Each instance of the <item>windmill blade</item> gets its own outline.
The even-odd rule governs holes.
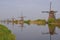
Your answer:
[[[54,13],[57,13],[57,11],[54,11]]]
[[[10,19],[14,19],[16,18],[12,18]]]
[[[26,18],[26,16],[21,16],[24,18]],[[20,18],[22,17],[18,17],[16,18]]]
[[[44,34],[50,34],[48,32],[46,33],[41,33]]]
[[[27,16],[22,16],[25,17]]]
[[[53,33],[57,35],[59,33]]]
[[[51,11],[49,12],[57,13],[57,11]]]
[[[44,34],[51,34],[48,32],[46,33],[41,33]],[[53,33],[57,35],[59,33]]]
[[[49,11],[42,11],[42,13],[49,13]]]

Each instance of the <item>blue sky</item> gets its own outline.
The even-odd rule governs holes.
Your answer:
[[[59,3],[60,5],[60,0],[4,0],[0,0],[0,19],[4,19],[11,18],[14,16],[16,18],[21,16],[21,11],[23,11],[23,15],[27,17],[24,19],[39,19],[37,18],[42,19],[47,19],[48,17],[48,13],[41,13],[41,11],[49,11],[49,9],[50,1],[52,1],[52,10],[55,10],[56,11],[57,9],[58,13],[56,13],[56,17],[59,18],[60,18],[60,13],[59,15],[60,11],[60,7]]]

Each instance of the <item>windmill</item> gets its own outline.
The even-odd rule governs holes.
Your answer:
[[[19,21],[18,19],[18,24],[20,24],[21,30],[22,31],[23,31],[24,23],[24,18],[22,10],[21,13],[21,17],[17,17],[21,19]]]
[[[9,24],[10,20],[8,19],[7,18],[6,23]]]
[[[10,18],[12,19],[11,22],[15,22],[14,21],[15,18]]]
[[[23,12],[21,12],[21,17],[17,17],[21,19],[17,22],[20,24],[24,24],[24,19]]]
[[[50,18],[54,18],[55,20],[55,13],[57,13],[57,11],[52,10],[52,2],[50,2],[50,10],[48,11],[42,11],[42,13],[49,13],[49,15],[48,20]]]
[[[10,17],[11,20],[10,21],[13,26],[14,26],[15,20],[14,15],[11,19]]]

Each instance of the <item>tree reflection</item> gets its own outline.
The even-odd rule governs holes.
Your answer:
[[[50,36],[50,40],[51,40],[51,36],[57,33],[55,31],[56,26],[52,24],[48,24],[49,32]]]
[[[48,27],[50,35],[52,35],[56,34],[55,31],[56,26],[52,24],[48,24]]]
[[[51,40],[52,35],[57,34],[55,31],[56,27],[56,26],[52,24],[48,24],[48,26],[49,32],[45,33],[42,34],[50,34],[49,38],[50,36],[50,40]]]

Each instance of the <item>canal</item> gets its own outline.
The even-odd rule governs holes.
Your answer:
[[[60,40],[60,28],[57,26],[51,25],[45,24],[47,25],[42,25],[30,24],[31,25],[26,24],[22,25],[20,24],[16,24],[8,23],[10,24],[4,23],[0,23],[8,27],[16,37],[16,40]]]

